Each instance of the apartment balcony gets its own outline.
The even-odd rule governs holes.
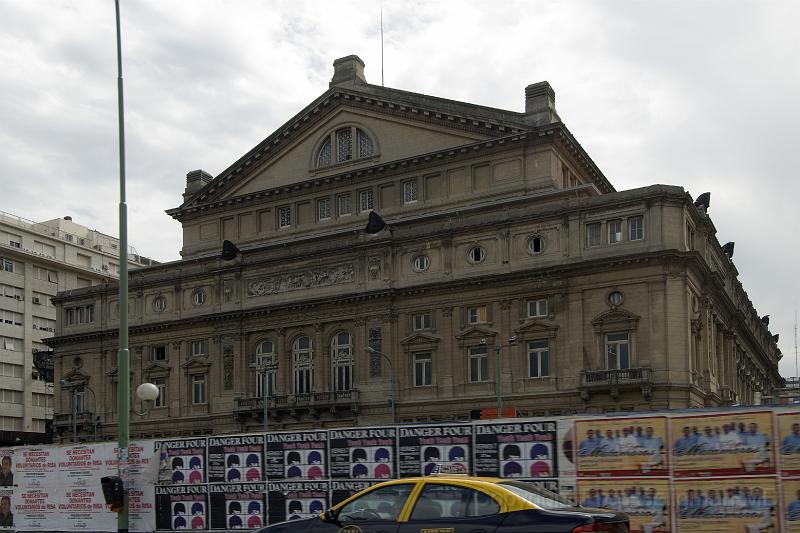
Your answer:
[[[585,401],[589,399],[592,393],[609,393],[613,398],[617,399],[622,391],[640,390],[644,399],[648,400],[652,397],[653,379],[653,373],[651,368],[641,368],[635,368],[608,370],[587,370],[581,371],[579,389],[582,397]]]
[[[305,394],[277,395],[269,397],[268,409],[270,418],[280,419],[284,417],[298,418],[305,414],[318,418],[324,410],[328,410],[332,415],[339,411],[349,411],[357,414],[359,407],[359,391],[355,389],[343,391],[316,392]],[[235,399],[234,411],[241,418],[259,418],[263,415],[264,401],[262,397],[240,397]]]

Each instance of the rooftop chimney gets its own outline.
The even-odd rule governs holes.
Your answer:
[[[356,55],[350,55],[335,60],[333,64],[334,68],[334,74],[330,83],[330,87],[356,84],[367,83],[364,74],[365,63]]]
[[[536,83],[525,87],[525,106],[526,122],[531,125],[538,126],[558,122],[561,120],[556,111],[555,106],[555,92],[547,81]]]
[[[211,175],[200,169],[187,173],[186,178],[186,186],[185,191],[183,194],[184,202],[192,196],[198,191],[200,190],[214,178]]]

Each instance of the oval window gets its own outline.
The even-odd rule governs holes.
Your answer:
[[[425,271],[429,268],[430,264],[429,258],[425,255],[420,255],[414,258],[413,264],[414,270],[420,272]]]
[[[540,236],[532,236],[528,241],[527,245],[528,253],[533,255],[538,254],[543,252],[545,244],[544,238]]]
[[[613,291],[608,295],[608,300],[611,305],[615,307],[621,305],[624,300],[623,294],[619,291]]]
[[[483,261],[486,256],[486,252],[482,247],[478,246],[473,246],[468,252],[468,258],[470,262],[475,263],[479,263]]]
[[[166,303],[167,305],[166,299],[163,295],[159,295],[154,299],[153,304],[154,310],[158,312],[163,311],[166,309]]]
[[[192,293],[192,300],[195,305],[202,305],[206,300],[206,296],[205,292],[201,289],[198,289]]]

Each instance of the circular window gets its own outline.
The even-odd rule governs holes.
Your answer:
[[[201,289],[196,289],[192,294],[192,300],[195,305],[202,305],[206,300],[206,296],[205,291]]]
[[[427,255],[419,255],[414,258],[413,262],[413,266],[414,270],[420,272],[425,271],[430,267],[430,261]]]
[[[165,296],[159,295],[154,299],[153,303],[153,307],[156,312],[160,312],[166,310],[167,302]]]
[[[621,305],[624,300],[623,294],[619,291],[612,291],[608,296],[608,300],[611,305],[615,307]]]
[[[543,253],[545,245],[545,241],[543,237],[539,236],[533,236],[528,239],[527,246],[528,253],[532,255]]]
[[[483,261],[486,256],[486,252],[482,247],[478,246],[474,246],[468,250],[468,260],[472,263],[479,263]]]

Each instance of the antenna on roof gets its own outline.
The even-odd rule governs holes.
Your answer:
[[[380,23],[381,45],[381,86],[384,87],[384,46],[383,27],[382,10],[381,6],[380,13]]]

